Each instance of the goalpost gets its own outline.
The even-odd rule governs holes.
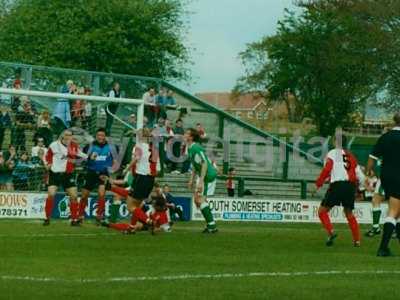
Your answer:
[[[79,100],[87,101],[91,102],[92,101],[103,103],[112,103],[134,105],[134,104],[138,106],[137,113],[137,129],[141,129],[143,127],[144,111],[144,99],[117,98],[113,98],[101,96],[77,95],[73,94],[61,93],[38,91],[18,89],[0,88],[0,95],[3,94],[14,96],[40,97],[56,99]],[[129,126],[131,126],[117,116],[112,114],[115,119],[124,124]]]
[[[60,132],[67,128],[71,128],[79,143],[83,146],[91,142],[97,128],[102,127],[106,124],[111,124],[109,129],[113,144],[119,145],[127,153],[135,138],[137,130],[144,127],[144,99],[114,98],[100,96],[51,92],[43,91],[5,88],[0,88],[0,114],[4,112],[10,116],[10,122],[0,138],[0,167],[5,164],[5,160],[9,158],[15,150],[9,149],[10,145],[14,146],[16,152],[10,168],[7,164],[9,180],[15,191],[29,191],[33,192],[44,191],[46,172],[41,159],[42,155],[43,145],[47,146],[57,138]],[[118,110],[111,112],[107,109],[110,104],[118,104]],[[23,157],[26,152],[29,157],[29,163],[24,163]],[[134,113],[136,117],[136,126],[134,126],[131,117]],[[85,110],[90,106],[90,117]],[[9,187],[5,187],[8,191]]]

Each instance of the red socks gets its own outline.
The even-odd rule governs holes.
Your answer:
[[[73,221],[78,219],[79,203],[76,201],[70,201],[70,216],[72,221],[73,219]]]
[[[51,217],[52,212],[54,203],[54,197],[50,196],[49,195],[46,199],[45,205],[45,209],[46,219],[50,219]]]
[[[109,224],[110,228],[112,228],[116,230],[121,231],[129,230],[131,226],[130,224],[124,223],[111,223]]]
[[[136,208],[132,214],[131,220],[130,224],[124,223],[111,223],[109,224],[110,228],[112,228],[119,231],[123,231],[132,229],[132,226],[135,226],[138,220],[142,222],[143,223],[147,223],[148,217],[143,211],[141,208]]]
[[[131,223],[134,217],[141,222],[145,224],[146,224],[149,218],[148,217],[145,213],[141,208],[135,208],[135,209],[132,215],[132,218]],[[132,225],[134,225],[133,223]],[[136,225],[136,222],[135,223]]]
[[[135,214],[136,213],[132,213],[131,218],[130,224],[134,226],[135,226],[138,221],[138,219]]]
[[[351,216],[346,216],[348,221],[349,226],[351,230],[353,239],[354,242],[359,241],[360,241],[360,235],[359,226],[357,221],[354,215],[349,215]]]
[[[124,188],[115,186],[111,188],[111,191],[125,198],[127,198],[129,194],[129,191]]]
[[[333,232],[333,228],[328,212],[324,211],[319,213],[319,218],[323,226],[329,235],[331,235]]]
[[[105,205],[105,199],[103,198],[99,198],[97,204],[97,219],[100,220],[104,217]]]
[[[87,206],[88,200],[88,199],[81,198],[79,204],[79,217],[81,217],[81,218],[85,216],[85,210]]]

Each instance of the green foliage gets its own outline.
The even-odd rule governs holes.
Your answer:
[[[362,108],[367,100],[373,99],[378,93],[387,87],[394,63],[398,61],[399,45],[398,29],[400,13],[400,2],[388,0],[379,1],[371,0],[356,0],[352,1],[336,0],[316,0],[312,1],[297,1],[301,11],[298,15],[288,12],[279,24],[278,33],[274,36],[269,36],[249,45],[246,51],[240,54],[246,69],[246,75],[239,79],[236,89],[240,91],[253,90],[265,90],[273,100],[285,100],[289,92],[294,96],[296,103],[295,116],[300,117],[308,116],[313,119],[321,135],[326,136],[332,134],[337,126],[344,126],[351,122],[351,115]]]
[[[67,1],[59,0],[38,0],[34,1],[20,0],[11,2],[7,0],[0,0],[0,60],[21,62],[25,63],[73,68],[168,78],[188,79],[188,72],[184,65],[189,61],[188,49],[183,42],[183,35],[186,28],[183,18],[185,14],[185,6],[178,0],[71,0]]]

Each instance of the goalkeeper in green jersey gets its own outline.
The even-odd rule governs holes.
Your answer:
[[[198,143],[200,136],[197,130],[191,128],[185,131],[185,141],[188,148],[188,153],[192,166],[192,174],[188,186],[190,190],[193,190],[193,186],[196,175],[197,177],[194,192],[194,200],[195,204],[201,211],[207,225],[203,232],[204,233],[216,233],[217,231],[216,224],[207,201],[207,196],[214,196],[217,176],[217,171],[208,157],[206,156],[204,148]]]

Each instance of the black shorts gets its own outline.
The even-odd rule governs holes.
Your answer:
[[[76,178],[75,173],[55,173],[50,170],[49,175],[49,182],[48,186],[52,186],[63,187],[64,190],[66,190],[73,187],[76,187]]]
[[[130,196],[137,200],[143,200],[148,198],[151,193],[153,189],[155,180],[154,176],[137,174],[134,179],[132,186],[132,189],[130,193]]]
[[[348,181],[338,181],[340,182],[335,182],[331,184],[321,204],[321,206],[327,207],[331,208],[335,206],[342,206],[345,208],[353,210],[356,196],[356,188],[354,184]]]
[[[381,180],[382,187],[384,191],[386,200],[387,200],[391,197],[398,199],[400,199],[400,179],[390,176],[391,177],[382,175]]]
[[[88,170],[85,176],[85,183],[83,187],[85,189],[91,191],[96,188],[97,188],[101,185],[104,185],[104,180],[103,182],[100,178],[101,175],[105,175],[107,176],[109,175],[107,171],[103,172],[96,172],[89,170]]]

